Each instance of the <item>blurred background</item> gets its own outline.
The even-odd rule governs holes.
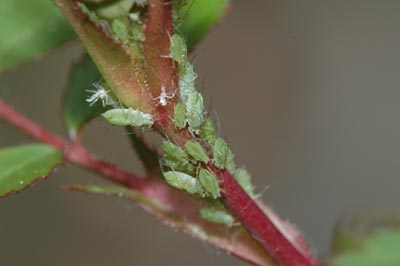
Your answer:
[[[400,211],[398,188],[400,184],[400,54],[397,50],[400,46],[400,1],[350,0],[330,1],[310,0],[296,1],[236,0],[228,17],[198,48],[194,55],[195,68],[199,74],[198,87],[204,90],[206,102],[219,117],[221,134],[228,139],[240,162],[253,174],[258,193],[281,215],[297,225],[321,257],[328,253],[331,234],[334,225],[341,215],[361,210]],[[174,232],[131,203],[119,199],[62,191],[61,185],[76,183],[103,183],[106,182],[78,168],[69,165],[63,166],[46,181],[42,181],[20,194],[10,196],[0,201],[0,255],[3,265],[12,266],[39,265],[43,266],[176,265],[244,265],[237,260],[213,249],[183,234]],[[0,74],[0,95],[11,102],[21,111],[44,126],[60,134],[65,135],[61,120],[60,100],[65,85],[70,64],[76,61],[83,50],[81,44],[73,43],[43,59],[25,64],[13,70]],[[126,169],[138,171],[140,166],[135,155],[128,148],[128,141],[122,130],[108,126],[105,121],[98,119],[90,124],[85,133],[85,142],[94,151],[113,162],[118,162]],[[0,147],[29,142],[23,135],[13,128],[0,124]]]

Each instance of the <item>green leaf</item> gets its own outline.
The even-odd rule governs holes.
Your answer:
[[[0,197],[5,196],[13,192],[18,192],[29,186],[37,180],[37,179],[46,177],[50,174],[54,166],[62,162],[62,156],[60,151],[50,146],[42,144],[31,144],[22,146],[6,148],[0,149]]]
[[[329,266],[391,266],[400,265],[400,255],[399,251],[400,243],[400,215],[383,215],[359,214],[347,217],[338,224],[334,237],[333,246],[334,257],[330,259]]]
[[[63,108],[64,122],[71,138],[75,138],[80,128],[89,121],[107,110],[107,108],[102,105],[101,100],[91,106],[89,104],[86,100],[88,97],[87,89],[94,89],[93,82],[99,81],[101,79],[101,75],[94,63],[86,53],[78,63],[73,66],[71,71],[67,88],[64,95]]]
[[[205,36],[215,25],[219,23],[226,14],[229,9],[230,4],[230,0],[216,0],[208,1],[194,0],[190,0],[188,4],[183,7],[180,12],[183,19],[181,25],[179,25],[179,31],[186,37],[187,41],[187,45],[189,49],[190,49],[205,37]]]
[[[77,37],[62,15],[52,2],[48,0],[0,0],[0,34],[1,38],[0,45],[0,70],[23,62],[37,55],[45,52]]]

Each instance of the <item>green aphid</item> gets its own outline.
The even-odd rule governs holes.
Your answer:
[[[103,117],[107,119],[108,122],[114,125],[130,126],[139,127],[148,126],[152,126],[154,122],[153,120],[153,116],[151,114],[147,114],[135,109],[130,108],[124,109],[126,108],[119,108],[117,109],[113,109],[109,110],[102,114]]]
[[[204,163],[208,163],[209,162],[209,158],[207,154],[201,145],[197,142],[190,140],[185,143],[185,148],[187,153],[196,160]]]
[[[187,49],[185,41],[179,34],[173,34],[170,38],[170,55],[174,61],[175,60],[179,65],[184,65],[187,61]]]
[[[101,20],[100,20],[95,12],[90,10],[84,3],[78,2],[77,4],[79,8],[80,8],[82,12],[88,15],[90,20],[96,24],[100,24],[101,22]]]
[[[215,199],[220,197],[220,190],[216,176],[211,172],[205,169],[200,169],[199,174],[199,179],[200,183],[206,191],[210,193],[213,198]]]
[[[172,171],[168,171],[163,173],[164,176],[167,182],[167,183],[176,188],[182,190],[184,190],[191,194],[200,194],[202,193],[202,189],[197,179],[185,173],[181,172]]]
[[[221,169],[226,168],[229,172],[234,173],[236,169],[236,164],[234,160],[234,154],[230,148],[229,147],[226,141],[222,138],[218,137],[215,141],[213,148],[213,152],[214,162],[215,166]]]
[[[244,168],[239,168],[234,172],[234,176],[237,181],[244,190],[248,193],[250,197],[255,198],[256,196],[254,193],[254,187],[251,182],[251,176],[249,172]]]
[[[194,86],[195,85],[195,81],[198,75],[194,72],[193,67],[188,61],[184,65],[180,65],[179,77],[179,81],[180,95],[183,101],[187,101],[189,94],[196,92],[196,90]]]
[[[113,32],[118,39],[124,42],[128,41],[129,37],[128,27],[127,26],[122,20],[116,19],[114,20],[113,21],[111,26]]]
[[[234,224],[234,220],[235,221],[232,215],[223,210],[220,210],[212,208],[204,208],[200,210],[200,216],[205,220],[210,222],[219,224],[223,224],[231,228]]]
[[[205,121],[202,125],[199,132],[199,136],[204,140],[208,142],[210,145],[214,145],[214,144],[216,140],[216,136],[215,131],[211,118],[209,118],[205,120]]]
[[[213,148],[213,152],[214,162],[215,166],[221,169],[225,168],[227,160],[228,154],[228,145],[224,138],[219,137],[217,138],[216,139]]]
[[[112,3],[103,5],[96,9],[96,12],[100,17],[111,20],[114,19],[126,16],[128,16],[130,10],[135,2],[135,0],[118,0],[116,1],[112,1],[110,2]]]
[[[196,167],[188,161],[185,162],[173,160],[171,159],[167,156],[161,160],[162,164],[169,169],[172,170],[179,172],[182,172],[192,176],[195,176],[196,174]]]
[[[227,157],[225,165],[225,167],[230,173],[234,173],[235,172],[237,168],[234,158],[235,156],[231,149],[230,149],[228,145],[227,153]]]
[[[131,32],[132,40],[140,42],[141,41],[142,41],[144,36],[143,31],[143,26],[139,24],[136,24],[131,27]]]
[[[174,121],[175,125],[178,129],[182,129],[186,127],[186,111],[185,106],[181,103],[180,102],[176,104],[174,110]]]
[[[204,122],[203,111],[203,98],[202,96],[199,92],[195,91],[197,92],[190,93],[186,101],[184,99],[184,103],[186,108],[186,120],[189,126],[189,129],[193,132],[197,134],[199,131],[203,122]]]
[[[169,141],[164,140],[162,146],[162,148],[166,156],[170,159],[181,162],[188,162],[188,156],[186,152],[178,146]]]

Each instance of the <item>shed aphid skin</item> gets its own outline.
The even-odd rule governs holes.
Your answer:
[[[187,60],[187,49],[185,40],[178,34],[173,34],[170,38],[170,57],[174,60],[180,65],[186,64]]]
[[[88,89],[87,92],[93,93],[92,94],[87,100],[86,98],[86,102],[91,103],[88,105],[92,106],[98,101],[100,100],[102,103],[103,107],[107,105],[116,105],[116,103],[113,98],[109,95],[110,90],[106,90],[103,86],[98,83],[93,83],[93,85],[96,89],[97,90],[92,90]]]
[[[200,183],[206,191],[210,193],[213,198],[216,199],[220,197],[220,190],[216,176],[211,172],[208,170],[201,168],[199,171],[199,179]]]
[[[209,158],[207,154],[203,148],[199,143],[195,141],[190,140],[185,143],[185,148],[187,153],[196,160],[204,163],[208,163],[210,159]]]
[[[151,114],[147,114],[135,109],[129,108],[120,108],[116,109],[113,109],[109,110],[102,114],[103,117],[107,119],[108,122],[114,125],[128,126],[141,127],[147,126],[148,127],[152,126],[154,122],[153,120],[153,116]]]
[[[210,222],[219,224],[223,224],[229,227],[233,226],[235,221],[232,215],[227,212],[224,210],[220,210],[212,208],[204,208],[200,210],[200,216],[205,220]]]
[[[183,103],[180,102],[176,104],[174,108],[174,123],[176,128],[181,129],[185,128],[186,126],[186,111],[185,107]]]
[[[162,85],[160,96],[153,98],[153,100],[158,100],[157,107],[158,105],[165,106],[168,104],[168,99],[170,99],[174,97],[176,92],[170,93],[171,94],[166,93],[165,87],[163,86]]]
[[[200,184],[196,178],[187,174],[182,172],[172,171],[166,171],[168,172],[163,172],[163,174],[168,184],[178,189],[187,191],[188,193],[193,194],[202,194],[202,188]]]

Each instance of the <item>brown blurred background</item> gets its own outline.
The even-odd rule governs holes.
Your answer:
[[[335,222],[343,214],[359,210],[387,210],[400,211],[398,190],[400,182],[400,52],[400,1],[380,0],[341,0],[257,1],[235,1],[230,16],[199,46],[195,56],[195,66],[200,75],[197,85],[204,90],[207,105],[211,104],[221,123],[221,134],[228,138],[240,164],[244,164],[252,173],[259,192],[263,191],[264,200],[270,203],[278,213],[296,223],[321,256],[327,254],[331,232]],[[20,194],[0,200],[0,265],[11,266],[39,265],[43,266],[214,265],[242,265],[244,264],[183,234],[174,232],[132,204],[123,200],[63,191],[59,189],[63,184],[104,182],[88,173],[72,166],[62,167],[46,181],[42,181]],[[77,60],[82,50],[81,45],[73,44],[39,61],[32,62],[0,75],[0,95],[11,102],[30,117],[59,134],[65,134],[60,119],[60,100],[70,63]],[[127,147],[124,131],[109,127],[102,119],[92,122],[85,134],[85,142],[95,151],[112,161],[119,162],[127,169],[135,170],[140,167],[134,155]],[[0,124],[0,147],[29,141],[13,128]]]

